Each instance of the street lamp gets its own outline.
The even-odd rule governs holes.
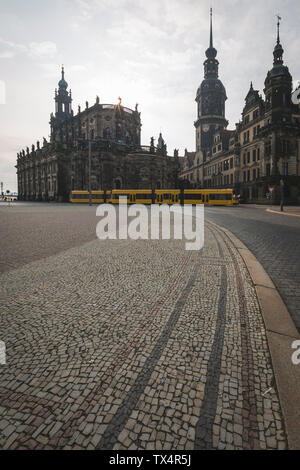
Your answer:
[[[284,181],[281,177],[280,184],[280,191],[281,199],[280,206],[281,212],[283,212],[284,198],[284,189],[285,183],[284,185]]]
[[[92,203],[92,199],[91,184],[91,139],[89,134],[88,149],[88,174],[89,198],[89,204],[91,207]]]
[[[90,125],[91,129],[88,130],[88,182],[89,200],[89,204],[91,207],[92,203],[92,199],[91,180],[91,150],[92,146],[93,136],[92,132],[94,131],[94,125]]]

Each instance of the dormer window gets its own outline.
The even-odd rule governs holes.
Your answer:
[[[258,109],[254,111],[253,114],[253,120],[257,119],[259,115],[259,110]]]

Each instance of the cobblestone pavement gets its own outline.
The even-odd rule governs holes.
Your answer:
[[[240,255],[223,233],[208,223],[205,232],[205,247],[200,253],[184,251],[184,241],[91,241],[8,271],[1,275],[0,339],[6,342],[8,364],[0,367],[0,446],[4,449],[149,449],[155,450],[224,449],[286,449],[286,441],[276,389],[265,393],[274,381],[264,326],[253,285]]]
[[[269,275],[279,292],[288,309],[299,332],[300,332],[300,217],[286,216],[267,212],[265,207],[242,206],[230,208],[228,207],[220,208],[214,207],[205,209],[205,215],[206,219],[210,220],[226,228],[235,234],[249,249],[257,258]],[[293,212],[298,212],[294,207]]]
[[[12,269],[19,267],[33,261],[50,256],[72,247],[78,246],[85,242],[96,238],[96,234],[95,230],[97,221],[95,215],[95,207],[66,204],[44,203],[25,203],[15,202],[9,207],[5,201],[0,204],[0,217],[1,221],[0,228],[1,249],[0,266],[0,273]]]

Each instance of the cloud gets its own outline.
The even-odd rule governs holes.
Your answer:
[[[15,43],[11,41],[6,40],[2,38],[0,38],[0,48],[2,51],[0,50],[1,58],[12,58],[18,53],[26,53],[27,50],[25,46],[20,44]]]
[[[55,43],[51,41],[44,41],[39,43],[37,42],[31,42],[28,47],[28,55],[34,58],[54,57],[55,56],[57,52],[57,48]]]
[[[20,54],[26,54],[29,58],[39,59],[47,57],[50,58],[54,57],[57,53],[57,47],[55,43],[51,41],[31,42],[27,45],[17,43],[0,38],[0,58],[12,58]]]
[[[12,51],[6,50],[1,52],[0,53],[0,58],[5,59],[9,58],[13,58],[14,57],[14,53]]]

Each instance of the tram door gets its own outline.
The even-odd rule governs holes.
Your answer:
[[[130,193],[129,196],[129,202],[131,203],[135,203],[136,201],[136,194],[134,193]]]

